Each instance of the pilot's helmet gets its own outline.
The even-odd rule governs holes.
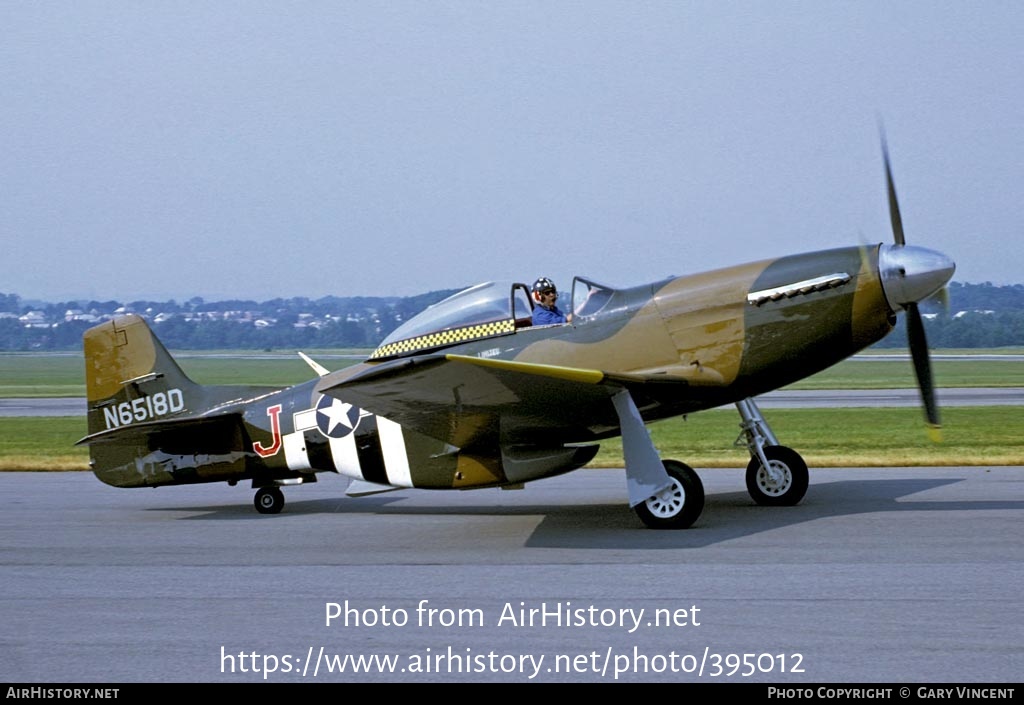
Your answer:
[[[541,277],[534,282],[532,290],[535,296],[538,296],[549,291],[557,291],[556,287],[553,281],[545,277]]]

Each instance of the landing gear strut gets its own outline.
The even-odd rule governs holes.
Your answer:
[[[611,398],[620,421],[630,505],[649,529],[686,529],[694,523],[703,510],[705,493],[699,477],[691,467],[678,461],[661,460],[628,389],[623,389]]]
[[[746,471],[746,486],[751,497],[758,505],[771,506],[791,506],[800,502],[808,489],[809,477],[807,465],[799,454],[791,448],[780,445],[753,399],[749,398],[735,403],[742,419],[741,433],[735,445],[746,445],[752,456]]]

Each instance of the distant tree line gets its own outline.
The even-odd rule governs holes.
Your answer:
[[[922,302],[919,307],[925,317],[924,324],[929,346],[933,348],[986,348],[1024,346],[1024,285],[995,286],[990,283],[968,284],[953,282],[948,287],[948,306],[935,298]],[[875,344],[877,348],[907,348],[905,317],[900,314],[895,330],[887,337]]]
[[[197,350],[212,349],[283,350],[338,348],[374,348],[399,325],[457,290],[442,290],[411,297],[326,297],[314,300],[302,297],[273,299],[268,301],[234,300],[207,302],[197,296],[181,304],[174,301],[68,301],[52,303],[22,301],[18,295],[0,293],[0,351],[80,351],[82,334],[98,320],[128,309],[147,317],[167,348]],[[980,348],[1024,346],[1024,285],[961,284],[953,281],[948,288],[948,308],[933,300],[921,303],[929,345],[934,348]],[[875,345],[881,348],[902,348],[907,346],[903,315],[895,331]],[[22,319],[30,313],[38,317],[31,324]]]
[[[930,348],[987,348],[1024,346],[1024,310],[987,313],[967,313],[957,318],[952,318],[941,315],[924,321],[927,340]],[[904,316],[900,316],[895,329],[890,335],[875,344],[875,348],[907,348],[907,340]]]
[[[128,302],[104,301],[23,302],[17,295],[0,294],[0,351],[71,350],[81,349],[82,335],[88,328],[118,313],[134,312],[146,317],[167,348],[196,350],[219,349],[269,350],[279,349],[373,348],[397,327],[429,306],[458,291],[441,290],[410,297],[326,297],[316,300],[300,297],[264,301],[234,300],[211,302],[195,297],[182,304],[172,300],[161,302],[142,300]]]

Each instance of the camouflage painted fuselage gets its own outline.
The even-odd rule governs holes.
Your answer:
[[[757,395],[819,372],[884,337],[894,325],[894,307],[885,300],[877,246],[844,248],[775,259],[623,289],[605,289],[606,301],[595,313],[582,312],[565,326],[517,326],[514,314],[478,325],[392,344],[364,362],[284,390],[198,385],[187,378],[140,317],[126,316],[90,329],[83,338],[87,363],[88,435],[93,470],[102,481],[121,487],[250,480],[255,487],[313,481],[324,470],[380,485],[444,489],[516,484],[582,467],[596,454],[595,441],[620,433],[607,386],[627,386],[646,422],[715,407]]]

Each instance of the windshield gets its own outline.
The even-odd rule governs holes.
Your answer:
[[[602,310],[612,297],[614,290],[609,287],[578,277],[574,281],[572,295],[573,312],[578,317],[587,317],[595,314]]]

